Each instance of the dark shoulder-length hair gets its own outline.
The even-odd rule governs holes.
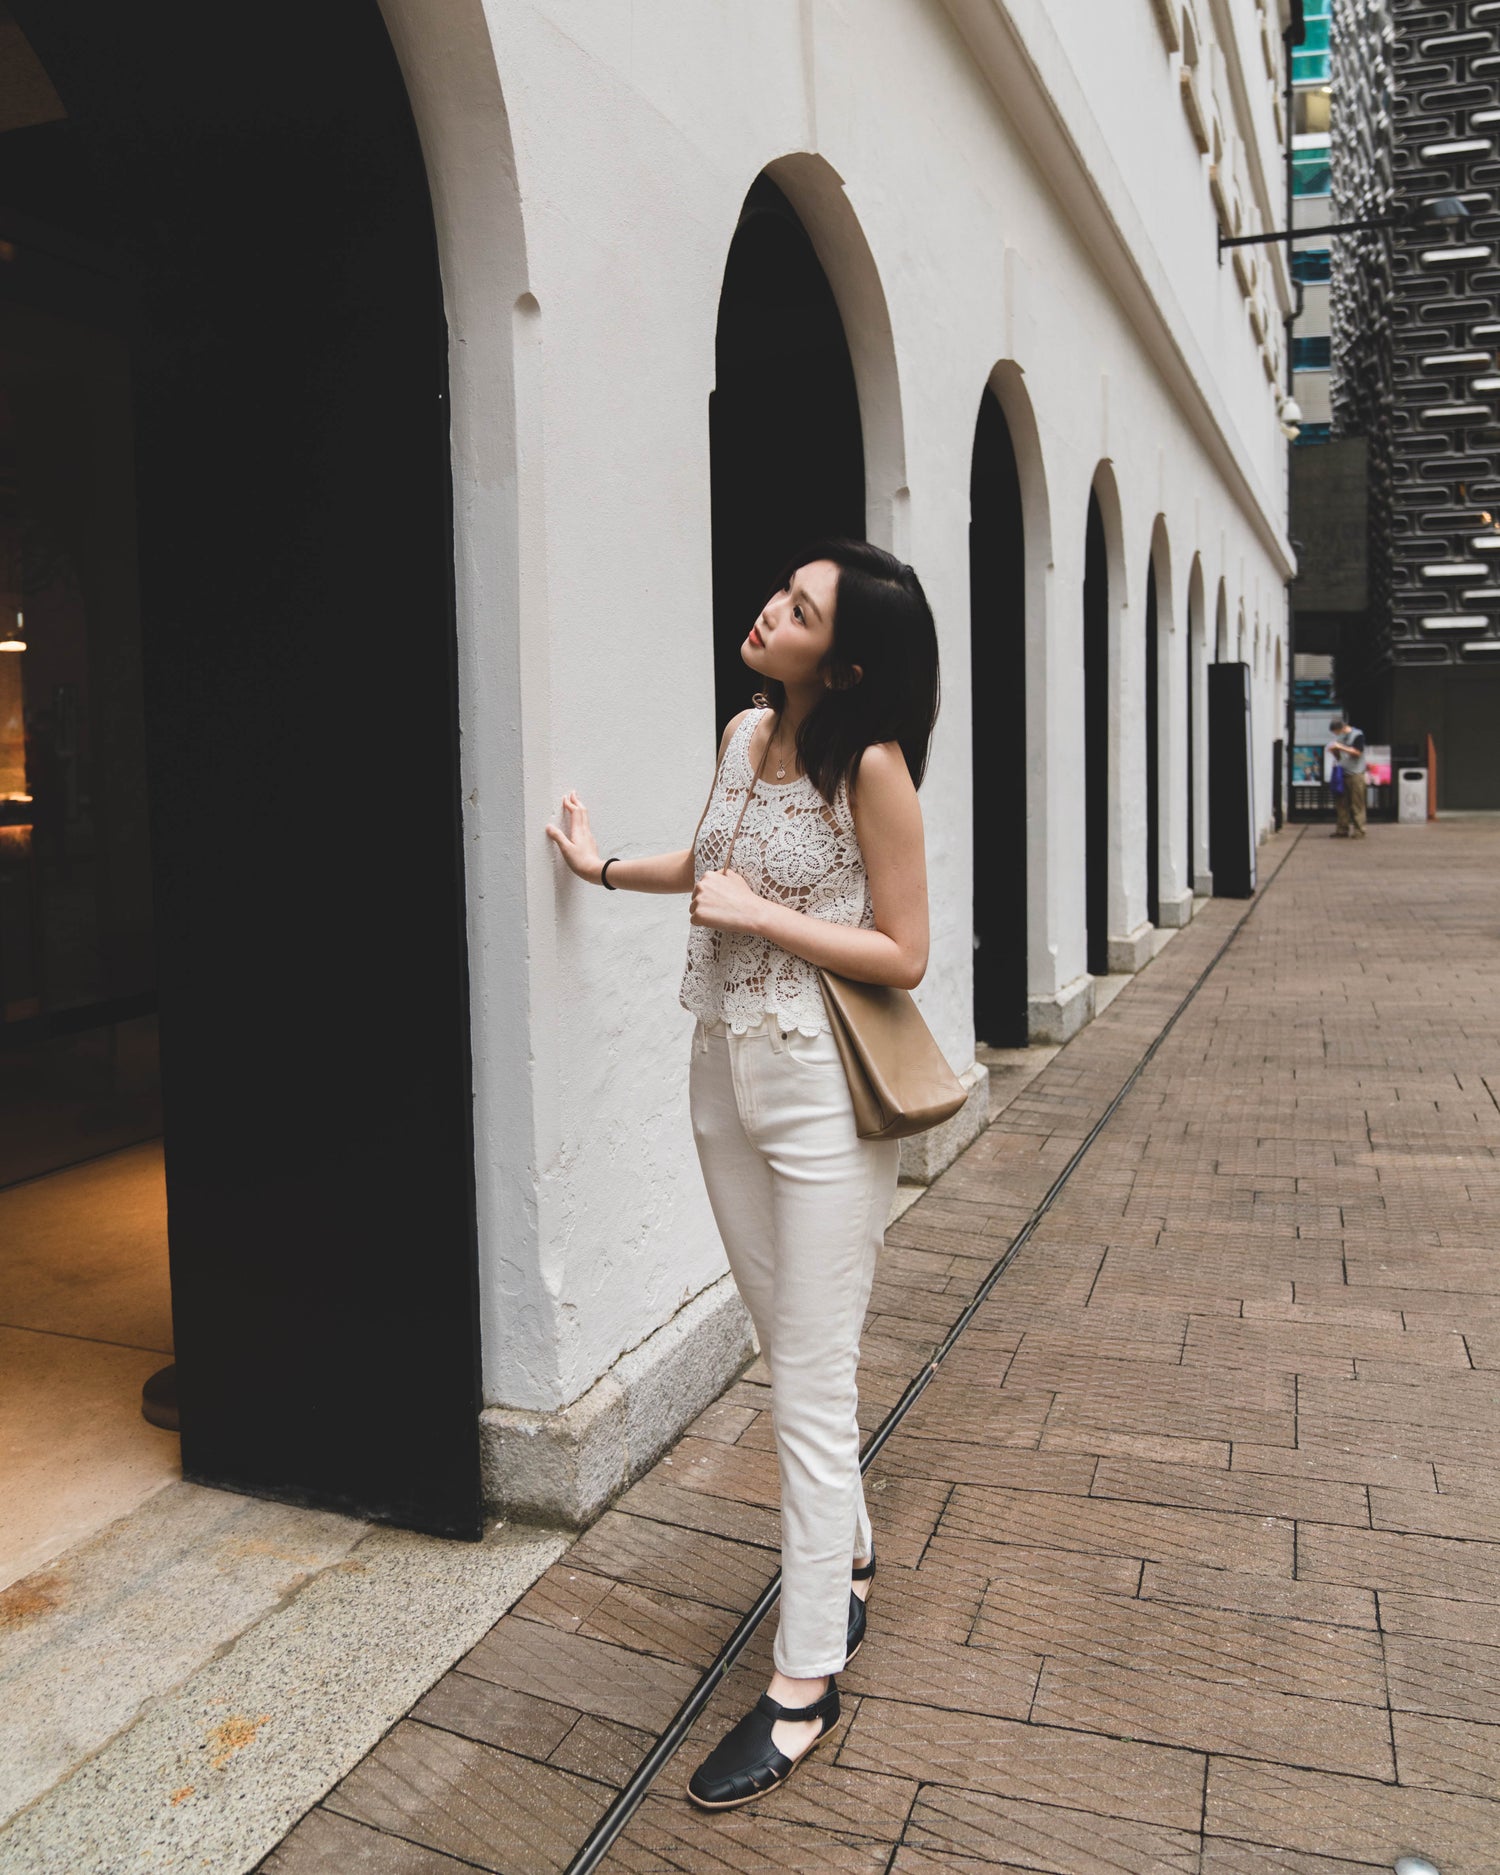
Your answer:
[[[811,541],[782,567],[766,598],[785,587],[798,569],[818,560],[832,561],[839,570],[827,674],[833,682],[798,726],[797,757],[825,800],[831,803],[841,780],[855,785],[863,753],[871,744],[898,742],[915,787],[921,788],[940,700],[938,645],[931,608],[915,571],[888,552],[867,542],[829,536]],[[780,713],[785,707],[785,685],[767,678],[756,698]],[[852,666],[861,667],[862,679],[853,681]]]

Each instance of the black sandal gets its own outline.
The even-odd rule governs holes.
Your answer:
[[[866,1600],[861,1598],[851,1590],[846,1643],[846,1663],[853,1658],[865,1640],[867,1626]],[[852,1569],[852,1580],[872,1580],[876,1572],[876,1559],[873,1551],[867,1564],[856,1566]]]
[[[785,1707],[764,1693],[753,1708],[726,1734],[689,1780],[686,1794],[697,1807],[716,1810],[737,1807],[781,1785],[832,1729],[840,1715],[840,1701],[835,1676],[830,1675],[827,1691],[819,1700],[803,1708]],[[781,1719],[793,1721],[822,1720],[822,1732],[794,1759],[789,1759],[772,1742],[772,1726]]]

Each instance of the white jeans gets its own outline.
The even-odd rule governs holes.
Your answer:
[[[859,1468],[856,1376],[860,1335],[899,1166],[899,1142],[859,1139],[844,1071],[832,1033],[784,1035],[773,1014],[742,1036],[726,1032],[723,1024],[695,1023],[690,1072],[691,1119],[707,1190],[735,1280],[752,1316],[772,1379],[772,1406],[782,1499],[782,1593],[774,1662],[788,1677],[815,1678],[843,1669],[853,1556],[870,1554],[871,1532]]]

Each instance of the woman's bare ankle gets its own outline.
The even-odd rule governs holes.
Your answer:
[[[775,1669],[768,1690],[770,1696],[779,1704],[795,1708],[813,1704],[828,1691],[829,1677],[800,1678],[789,1676]]]

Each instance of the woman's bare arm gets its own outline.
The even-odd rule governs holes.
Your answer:
[[[691,848],[675,852],[617,859],[610,870],[609,887],[651,893],[683,893],[691,891],[693,882],[693,856]]]
[[[610,870],[609,887],[659,894],[692,892],[694,884],[694,850],[698,829],[688,849],[661,854],[616,859]],[[549,824],[546,831],[575,873],[597,885],[604,860],[589,826],[587,810],[572,791],[562,799],[562,816],[568,820],[567,834]],[[741,712],[725,727],[716,764],[715,780],[730,738],[746,712]]]
[[[929,924],[923,824],[917,795],[898,744],[888,742],[865,749],[851,803],[870,887],[875,929],[850,928],[759,898],[736,874],[706,873],[694,892],[693,922],[752,932],[811,962],[860,981],[914,989],[925,975],[929,949]]]

